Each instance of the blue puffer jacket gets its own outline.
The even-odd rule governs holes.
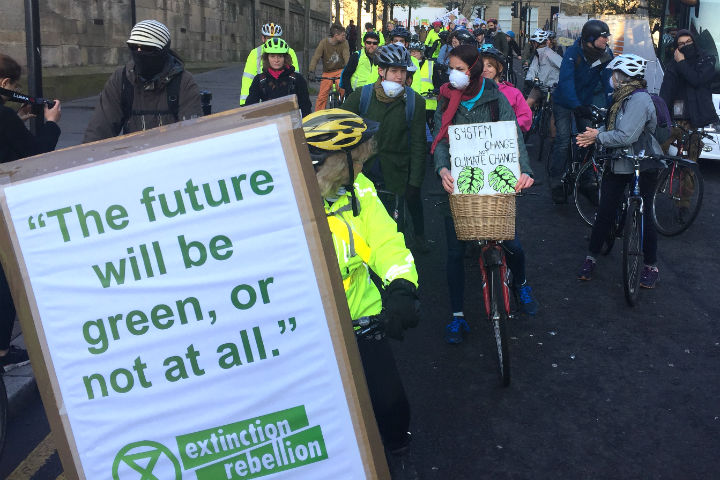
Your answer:
[[[613,57],[612,51],[608,48],[598,60],[591,64],[586,59],[582,51],[581,40],[577,39],[573,45],[567,48],[561,64],[558,85],[553,94],[553,101],[566,108],[573,109],[581,105],[589,105],[593,103],[593,98],[598,91],[605,91],[607,97],[613,92],[608,83],[612,71],[605,68]],[[602,107],[606,105],[597,105]]]

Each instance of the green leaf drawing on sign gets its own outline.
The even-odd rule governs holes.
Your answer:
[[[489,185],[496,191],[500,193],[510,193],[514,192],[517,179],[509,168],[503,165],[499,165],[494,171],[489,174],[488,179]]]
[[[458,189],[461,194],[477,194],[484,187],[484,173],[481,168],[465,166],[461,171],[458,177]]]

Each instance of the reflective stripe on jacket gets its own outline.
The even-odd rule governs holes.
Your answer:
[[[367,84],[374,83],[378,78],[377,66],[369,59],[364,50],[361,50],[359,55],[357,67],[351,78],[351,83],[353,90],[363,86]]]
[[[343,222],[346,228],[350,229],[352,236],[332,233],[333,243],[341,274],[352,319],[379,314],[382,308],[381,294],[370,277],[369,269],[376,273],[386,286],[396,278],[403,278],[417,286],[418,278],[413,256],[405,245],[404,238],[382,204],[372,183],[362,173],[356,179],[354,187],[359,206],[359,215],[355,218],[350,207],[350,194],[346,193],[331,205],[324,201],[326,215],[331,215]],[[369,261],[365,262],[362,257],[368,258],[367,249],[360,254],[355,246],[357,237],[361,239],[369,250]],[[338,228],[337,221],[331,230]]]

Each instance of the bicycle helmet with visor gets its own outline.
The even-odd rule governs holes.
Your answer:
[[[262,49],[263,53],[272,54],[285,54],[289,52],[289,47],[287,43],[283,39],[279,38],[271,38],[264,43]]]
[[[403,45],[387,44],[378,48],[374,60],[377,65],[382,68],[395,67],[407,67],[410,62],[411,62],[409,52]]]
[[[602,37],[609,37],[611,34],[608,26],[605,22],[598,20],[593,19],[588,21],[584,24],[582,28],[581,35],[582,42],[594,42],[597,38]]]
[[[613,71],[618,70],[624,73],[629,77],[644,77],[647,65],[647,60],[635,54],[623,54],[616,57],[605,67]]]
[[[489,57],[493,58],[498,61],[501,65],[505,66],[506,61],[506,57],[497,49],[491,44],[485,44],[478,49],[481,57]]]
[[[279,24],[271,23],[267,23],[262,26],[261,31],[262,35],[266,37],[278,37],[282,36],[283,32],[282,28]]]
[[[314,168],[318,169],[330,155],[345,152],[349,171],[349,183],[346,188],[351,194],[353,214],[357,216],[359,212],[353,186],[355,175],[351,151],[372,137],[379,129],[379,123],[359,116],[346,110],[335,108],[315,112],[303,118],[303,128]]]

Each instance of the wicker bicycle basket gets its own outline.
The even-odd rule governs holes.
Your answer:
[[[515,238],[515,217],[516,211],[515,194],[480,195],[470,194],[449,194],[451,212],[454,220],[456,233],[459,240],[509,240]]]

